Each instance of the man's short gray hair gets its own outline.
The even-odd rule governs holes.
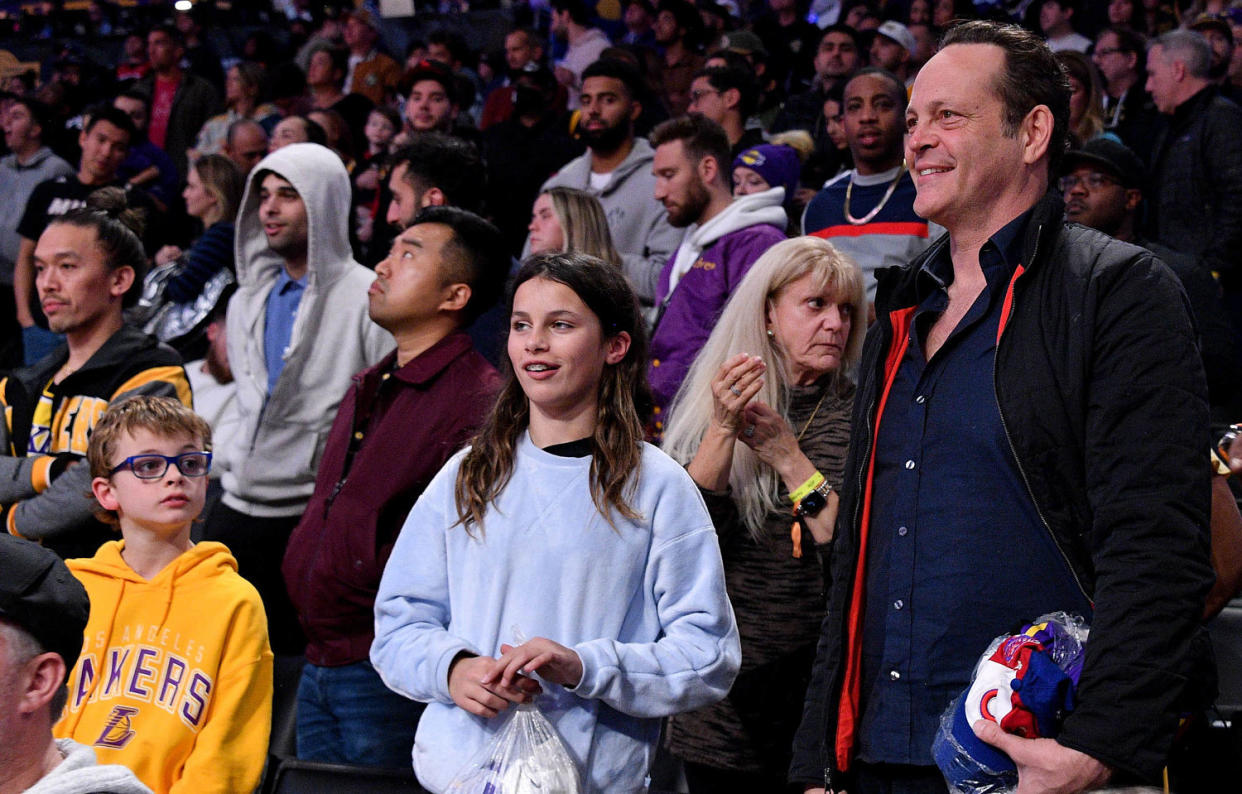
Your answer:
[[[1190,77],[1208,80],[1212,54],[1211,48],[1205,37],[1198,32],[1184,29],[1173,29],[1153,39],[1148,46],[1148,51],[1157,46],[1161,48],[1161,56],[1168,62],[1180,61],[1184,64]]]

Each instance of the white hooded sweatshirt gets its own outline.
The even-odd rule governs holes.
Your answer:
[[[238,430],[215,453],[225,468],[223,501],[231,508],[250,515],[266,517],[300,516],[313,490],[318,462],[339,404],[355,373],[376,363],[396,345],[391,335],[369,320],[367,291],[375,275],[353,259],[347,232],[351,195],[349,176],[336,153],[315,143],[292,144],[268,155],[252,170],[237,218],[235,249],[238,290],[229,303],[227,322],[228,357],[237,385]],[[295,187],[308,211],[308,275],[279,378],[269,396],[264,348],[265,313],[268,296],[284,266],[284,259],[269,247],[259,212],[261,182],[272,171]]]

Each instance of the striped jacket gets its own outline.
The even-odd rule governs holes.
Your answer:
[[[65,557],[92,556],[99,544],[115,535],[93,517],[94,500],[89,496],[91,476],[84,460],[92,429],[110,404],[139,394],[175,397],[192,408],[191,388],[178,353],[136,329],[127,325],[110,337],[85,365],[48,389],[52,397],[52,419],[45,452],[32,452],[30,441],[35,411],[45,387],[68,358],[68,349],[64,346],[32,366],[17,370],[0,382],[0,403],[5,414],[0,426],[0,512],[9,533],[40,541]]]

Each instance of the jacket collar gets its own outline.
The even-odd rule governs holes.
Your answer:
[[[102,370],[115,370],[133,360],[138,352],[154,347],[158,344],[155,338],[130,325],[126,324],[109,338],[104,343],[81,368],[65,377],[59,386],[63,390],[71,390],[76,381],[84,379],[88,381],[94,377],[92,373]],[[19,371],[21,380],[31,388],[42,389],[50,378],[68,358],[68,347],[62,343],[54,352],[30,367]]]
[[[876,306],[877,314],[882,315],[897,309],[913,305],[917,302],[916,279],[926,262],[933,257],[940,255],[949,244],[949,234],[944,234],[908,265],[877,269],[875,276],[878,284]],[[1038,266],[1035,256],[1047,245],[1049,236],[1063,224],[1064,204],[1054,190],[1050,190],[1033,205],[1021,240],[1019,261],[1026,273]]]

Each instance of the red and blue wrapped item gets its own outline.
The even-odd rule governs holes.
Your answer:
[[[980,719],[995,722],[1006,732],[1026,738],[1055,738],[1065,717],[1073,710],[1088,631],[1083,618],[1062,612],[1044,615],[1015,634],[996,637],[977,663],[969,688],[945,711],[931,753],[954,794],[1007,794],[1017,788],[1017,768],[1008,756],[977,738],[971,726]]]

